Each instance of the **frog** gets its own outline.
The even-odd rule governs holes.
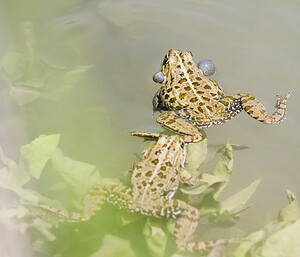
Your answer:
[[[241,242],[241,239],[237,238],[220,239],[208,241],[198,241],[194,242],[189,240],[197,228],[200,216],[198,209],[182,200],[173,197],[178,188],[180,181],[189,185],[199,185],[199,183],[207,183],[185,169],[186,155],[186,145],[183,139],[180,135],[166,135],[158,133],[152,133],[137,131],[132,131],[131,135],[154,141],[154,145],[144,152],[141,160],[134,165],[131,177],[131,187],[119,184],[95,184],[86,194],[83,201],[83,213],[60,210],[41,204],[35,206],[35,210],[42,210],[53,213],[58,217],[60,221],[87,221],[97,212],[101,209],[104,203],[107,202],[119,208],[132,212],[138,212],[144,215],[159,218],[166,218],[177,219],[174,230],[175,242],[180,250],[193,252],[206,250],[217,245]]]
[[[205,76],[201,70],[193,60],[193,54],[189,51],[182,51],[174,49],[170,49],[165,56],[161,66],[160,71],[164,76],[160,81],[154,80],[162,85],[153,98],[153,111],[164,112],[158,116],[157,122],[167,129],[184,136],[185,142],[190,143],[201,141],[203,136],[199,129],[204,129],[214,125],[225,123],[230,120],[243,110],[253,118],[265,124],[275,124],[283,121],[286,114],[286,103],[292,92],[285,94],[281,94],[277,93],[276,111],[271,115],[268,114],[266,109],[262,102],[254,96],[248,93],[237,93],[226,96],[221,86],[215,81]]]

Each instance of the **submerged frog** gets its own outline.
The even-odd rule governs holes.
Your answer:
[[[236,243],[242,241],[237,238],[221,239],[212,241],[200,242],[188,242],[191,236],[197,228],[199,217],[199,210],[183,201],[175,199],[173,197],[179,185],[180,178],[185,183],[193,185],[203,182],[184,169],[186,158],[186,148],[185,143],[181,136],[177,135],[168,136],[157,133],[131,132],[131,135],[137,136],[152,140],[156,140],[156,142],[149,150],[145,152],[141,161],[135,164],[131,178],[132,188],[121,185],[95,185],[86,195],[84,199],[84,210],[82,214],[71,212],[61,211],[42,205],[35,207],[54,213],[63,220],[76,221],[81,221],[88,220],[100,209],[104,202],[108,202],[120,208],[133,212],[139,212],[147,216],[162,217],[178,219],[175,226],[174,233],[175,240],[177,245],[180,250],[195,251],[201,251],[214,246],[227,243]]]
[[[251,117],[263,123],[268,124],[280,123],[285,118],[286,103],[291,93],[284,95],[277,94],[277,104],[276,102],[277,111],[271,115],[268,114],[263,104],[255,97],[247,93],[239,93],[227,96],[224,94],[223,90],[216,81],[207,78],[194,62],[192,58],[192,52],[170,49],[162,62],[161,71],[164,76],[158,83],[162,83],[161,87],[153,98],[153,111],[168,111],[157,117],[157,122],[164,126],[170,130],[184,135],[184,140],[189,143],[200,141],[202,139],[202,135],[199,129],[207,128],[212,125],[224,123],[228,121],[244,109]]]

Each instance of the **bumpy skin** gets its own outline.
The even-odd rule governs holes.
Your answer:
[[[216,245],[228,243],[236,243],[242,240],[236,238],[226,239],[222,239],[204,242],[190,242],[188,241],[198,226],[199,216],[199,211],[194,207],[181,200],[172,199],[179,185],[180,178],[185,183],[193,185],[202,182],[183,168],[186,160],[186,152],[185,143],[181,137],[177,135],[167,136],[156,133],[132,132],[131,135],[138,136],[143,138],[158,141],[146,152],[145,152],[141,161],[135,164],[133,171],[131,180],[132,186],[131,188],[121,185],[95,185],[86,195],[84,199],[84,210],[82,214],[78,213],[62,211],[43,205],[34,206],[36,210],[42,210],[50,212],[64,221],[82,221],[90,219],[97,211],[99,211],[104,203],[108,202],[120,208],[133,212],[139,212],[147,216],[162,217],[178,219],[175,226],[174,233],[175,240],[179,249],[190,251],[200,251]]]
[[[291,93],[284,95],[277,94],[277,104],[276,102],[277,111],[270,116],[259,99],[247,93],[239,93],[228,96],[224,95],[223,89],[219,86],[217,82],[207,78],[193,61],[191,52],[170,49],[162,62],[161,71],[166,76],[161,87],[153,98],[153,111],[168,111],[157,117],[157,122],[169,129],[173,131],[184,135],[184,140],[189,143],[200,141],[203,137],[199,130],[213,125],[227,122],[243,110],[247,112],[252,117],[266,124],[280,123],[284,119],[286,107],[286,103]]]

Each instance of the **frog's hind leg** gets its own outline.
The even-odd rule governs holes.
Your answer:
[[[125,186],[119,185],[109,185],[95,184],[85,195],[83,201],[83,209],[82,213],[78,212],[74,212],[60,209],[47,205],[36,203],[25,203],[24,205],[34,213],[39,216],[59,221],[76,222],[87,221],[99,211],[104,203],[108,202],[120,208],[124,208],[129,210],[134,209],[132,201],[131,193],[131,189]]]
[[[244,240],[240,238],[234,238],[222,239],[207,241],[194,241],[190,242],[188,241],[197,228],[199,220],[199,213],[197,209],[189,205],[188,204],[186,210],[182,213],[175,226],[174,233],[176,243],[179,249],[192,252],[199,251],[204,251],[217,245],[221,245],[231,243],[239,243]]]
[[[257,120],[266,124],[273,124],[282,122],[285,117],[286,109],[286,104],[287,100],[291,94],[293,92],[292,91],[287,94],[283,95],[277,94],[277,100],[276,105],[277,111],[272,114],[273,115],[268,115],[266,108],[264,106],[260,100],[253,96],[249,94],[243,93],[224,97],[224,99],[230,99],[235,100],[240,99],[240,103],[242,108],[243,109],[252,117]]]
[[[112,185],[98,185],[94,185],[85,195],[83,201],[83,209],[82,213],[78,212],[68,211],[44,204],[36,203],[25,203],[24,205],[34,213],[39,216],[44,217],[46,220],[47,218],[59,221],[59,222],[63,221],[72,222],[79,222],[88,220],[98,211],[99,211],[106,200],[107,189],[113,187]]]
[[[185,119],[180,117],[179,111],[169,111],[162,114],[157,118],[157,122],[168,129],[174,132],[181,134],[185,143],[194,143],[198,142],[202,140],[202,134],[197,127],[190,122],[189,122],[187,118]]]
[[[174,234],[175,240],[177,245],[180,250],[193,251],[202,251],[215,246],[223,244],[241,242],[241,239],[234,238],[214,240],[210,241],[198,242],[189,242],[189,240],[195,231],[198,225],[199,219],[199,211],[194,207],[190,205],[185,202],[180,200],[161,197],[162,198],[157,199],[152,202],[143,203],[139,203],[141,213],[157,217],[179,218],[175,225]]]

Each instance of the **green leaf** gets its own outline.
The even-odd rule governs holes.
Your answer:
[[[17,81],[23,78],[23,72],[26,68],[28,66],[28,62],[25,57],[27,57],[22,54],[14,52],[8,52],[2,61],[2,67],[7,77],[9,77],[10,81],[12,82]]]
[[[136,257],[135,253],[131,250],[130,242],[127,240],[122,239],[115,236],[110,235],[106,235],[104,238],[102,245],[97,251],[90,256],[91,257]]]
[[[231,175],[233,166],[233,155],[232,148],[229,142],[227,142],[223,151],[223,153],[220,158],[216,165],[213,169],[211,174],[217,177],[224,182],[218,189],[215,193],[215,197],[217,198],[221,192],[227,185]]]
[[[219,211],[221,215],[225,212],[229,214],[234,214],[242,211],[243,210],[245,205],[252,195],[256,190],[261,180],[259,179],[250,184],[248,187],[228,198],[221,203],[221,207],[220,211]]]
[[[81,66],[76,66],[75,68],[71,69],[50,64],[45,60],[39,57],[35,51],[35,48],[33,32],[33,24],[28,22],[23,24],[23,31],[25,34],[25,49],[23,53],[13,52],[8,52],[2,60],[1,65],[5,78],[11,89],[10,94],[17,104],[22,105],[29,103],[38,98],[44,98],[52,100],[56,100],[71,91],[74,85],[82,79],[86,71],[92,67],[91,65]]]
[[[62,177],[63,181],[67,184],[74,197],[73,199],[73,203],[77,208],[82,209],[82,199],[86,192],[94,185],[100,183],[100,176],[99,172],[95,166],[85,163],[77,161],[63,155],[62,151],[58,148],[57,148],[51,159],[52,166],[58,173]]]
[[[240,243],[234,254],[235,257],[249,257],[254,255],[250,255],[246,254],[250,251],[251,248],[262,240],[263,240],[265,236],[265,232],[263,230],[259,230],[259,231],[254,232],[249,235],[246,237],[244,242]]]
[[[93,67],[92,65],[89,65],[85,66],[78,66],[69,71],[65,70],[61,72],[57,72],[52,76],[47,78],[44,85],[44,93],[42,96],[49,99],[54,99],[52,100],[58,99],[63,96],[70,92],[74,86],[84,78],[86,71]]]
[[[125,210],[120,210],[117,215],[116,219],[116,223],[120,225],[121,226],[125,226],[134,222],[141,219],[145,219],[145,216],[141,215],[141,214],[136,212],[134,213],[129,212]]]
[[[279,220],[286,221],[290,221],[292,222],[298,220],[300,217],[300,212],[298,202],[293,192],[289,190],[286,191],[289,202],[289,204],[285,207],[280,210],[279,215]]]
[[[218,212],[221,206],[219,202],[215,199],[214,195],[214,191],[213,193],[206,194],[203,198],[201,202],[201,207],[199,210],[200,216],[203,216],[209,214]]]
[[[164,223],[162,219],[154,219],[148,218],[145,224],[143,231],[143,235],[145,236],[146,242],[151,253],[153,257],[159,257],[164,256],[164,254],[167,242],[167,236],[163,229],[162,230],[162,226]]]
[[[204,138],[203,140],[197,143],[188,145],[187,152],[187,164],[185,168],[190,171],[192,172],[198,169],[198,168],[205,158],[207,153],[207,138]]]
[[[47,136],[43,135],[40,136],[34,140],[29,144],[22,146],[20,151],[21,153],[21,159],[20,161],[24,163],[29,172],[34,178],[38,179],[40,176],[44,167],[49,159],[51,158],[57,147],[58,143],[60,139],[60,134],[56,134]]]
[[[263,247],[261,254],[261,256],[284,257],[299,257],[300,255],[300,246],[299,242],[300,234],[300,220],[297,221],[270,236],[266,241]]]

